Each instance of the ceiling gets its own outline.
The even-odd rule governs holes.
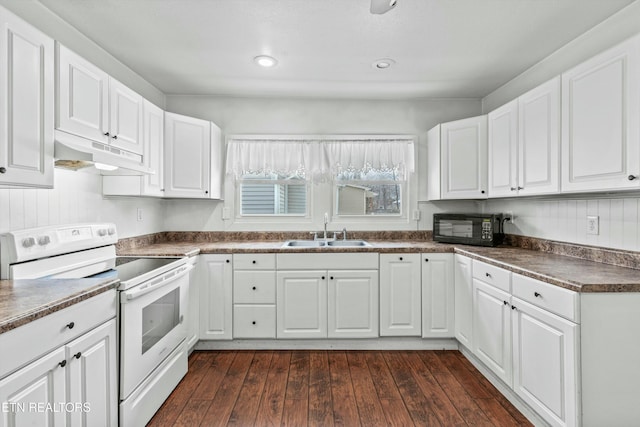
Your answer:
[[[369,14],[369,0],[38,0],[166,94],[330,97],[380,99],[483,97],[581,34],[629,4],[634,0],[399,0],[396,8],[383,15]],[[254,64],[253,58],[261,54],[273,55],[279,62],[275,68],[265,69]],[[392,58],[396,64],[387,69],[377,69],[371,64],[379,58]]]

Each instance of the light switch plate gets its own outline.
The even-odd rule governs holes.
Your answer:
[[[587,234],[592,235],[598,235],[599,233],[599,217],[597,216],[587,216],[587,231],[586,229]]]

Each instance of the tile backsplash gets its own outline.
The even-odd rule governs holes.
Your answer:
[[[0,189],[0,233],[25,228],[81,222],[91,222],[102,221],[115,223],[120,237],[126,237],[163,231],[163,208],[161,200],[145,198],[103,198],[101,189],[102,179],[100,175],[83,172],[75,172],[55,168],[55,189]],[[137,220],[137,208],[142,209],[142,221]]]
[[[513,212],[515,216],[515,224],[505,224],[505,232],[520,235],[573,243],[636,251],[640,251],[640,197],[633,197],[605,198],[557,198],[545,200],[537,199],[522,199],[492,200],[485,202],[484,212]],[[598,216],[599,231],[597,235],[587,233],[587,216]]]

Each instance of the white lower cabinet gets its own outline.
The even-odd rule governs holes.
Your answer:
[[[422,332],[421,307],[421,269],[420,254],[380,254],[380,336],[421,336]]]
[[[454,254],[454,301],[455,299],[454,330],[455,338],[463,345],[469,349],[472,349],[473,331],[473,293],[472,270],[472,260],[466,256]]]
[[[277,276],[277,338],[327,338],[327,270],[310,271],[278,271]]]
[[[235,254],[234,259],[233,288],[233,334],[234,338],[276,338],[276,279],[275,264],[276,258],[275,254]]]
[[[454,338],[454,255],[450,253],[427,253],[421,255],[422,273],[422,338]]]
[[[328,277],[328,338],[355,338],[378,337],[378,270],[354,270],[350,271],[338,270],[330,271],[326,272]]]
[[[577,370],[579,366],[577,354],[579,330],[578,325],[525,302],[514,297],[512,303],[515,308],[512,311],[513,351],[513,388],[516,394],[553,426],[579,426],[577,402]]]
[[[200,298],[200,305],[199,310],[200,320],[199,325],[200,329],[199,338],[203,340],[232,340],[233,299],[232,301],[233,285],[232,254],[205,254],[200,256],[198,263],[198,274]]]
[[[116,320],[113,319],[84,334],[67,344],[48,352],[43,356],[0,381],[0,403],[5,410],[0,418],[0,426],[5,427],[38,426],[76,426],[89,427],[98,425],[107,426],[116,426],[118,421],[117,412]]]
[[[188,351],[194,348],[198,341],[199,337],[199,324],[200,302],[200,282],[197,267],[198,256],[189,257],[189,263],[195,267],[189,272],[189,289],[187,321],[187,333],[186,346]]]

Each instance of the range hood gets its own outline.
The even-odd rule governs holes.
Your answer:
[[[156,172],[143,164],[143,155],[131,152],[109,145],[76,136],[56,129],[54,151],[55,167],[74,170],[81,170],[108,175],[143,175],[154,174]]]

